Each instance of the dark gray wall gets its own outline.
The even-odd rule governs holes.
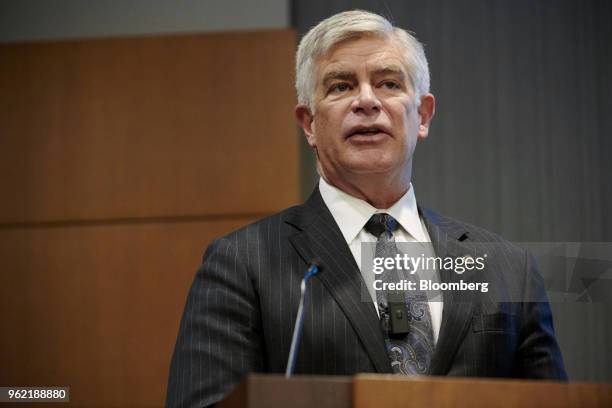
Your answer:
[[[437,113],[428,139],[417,147],[414,182],[418,200],[424,205],[450,216],[488,228],[511,240],[525,242],[612,241],[612,119],[612,4],[608,1],[467,0],[321,1],[295,0],[292,7],[293,24],[301,34],[322,19],[342,10],[361,8],[384,14],[397,25],[413,31],[426,46],[432,77],[432,91],[437,97]],[[612,381],[612,306],[608,303],[554,303],[555,323],[569,373],[573,380]],[[308,195],[315,181],[314,160],[304,143],[302,154],[303,194]]]

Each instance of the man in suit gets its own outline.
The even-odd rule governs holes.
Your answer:
[[[411,180],[412,158],[418,140],[426,138],[435,110],[435,98],[429,92],[429,73],[423,47],[415,38],[378,15],[361,11],[339,13],[319,23],[302,40],[298,48],[296,84],[298,95],[296,117],[316,155],[320,182],[307,202],[247,226],[213,242],[207,250],[188,297],[171,365],[167,406],[203,407],[221,400],[249,372],[284,373],[296,314],[300,298],[300,282],[309,264],[317,259],[322,271],[309,282],[309,300],[296,368],[296,373],[350,375],[361,372],[462,376],[566,379],[542,282],[532,258],[524,251],[482,229],[447,218],[418,206]],[[488,296],[476,297],[461,291],[442,291],[440,299],[423,298],[423,292],[407,293],[400,301],[411,327],[398,330],[389,319],[390,297],[371,291],[372,271],[361,267],[361,251],[369,242],[377,254],[398,254],[396,243],[422,242],[439,258],[455,259],[487,251],[486,268],[478,273],[492,284]],[[440,282],[449,283],[471,278],[440,267],[435,278]]]

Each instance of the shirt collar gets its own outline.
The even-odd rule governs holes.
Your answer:
[[[413,186],[410,184],[408,191],[394,204],[389,209],[377,209],[366,202],[350,195],[339,189],[329,184],[321,177],[319,183],[319,189],[324,202],[327,206],[339,227],[347,243],[351,243],[357,236],[371,216],[376,213],[387,213],[394,217],[405,231],[409,233],[416,241],[423,242],[429,241],[426,236],[423,230],[419,215]]]

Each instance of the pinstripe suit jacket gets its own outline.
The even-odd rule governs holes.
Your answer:
[[[316,189],[307,202],[245,227],[213,242],[207,250],[189,293],[171,365],[167,396],[167,407],[202,407],[219,401],[249,372],[284,373],[300,296],[299,286],[308,263],[317,258],[322,262],[322,271],[311,280],[309,307],[307,311],[296,372],[306,374],[350,375],[360,372],[392,373],[375,307],[370,301],[360,301],[364,283],[357,265],[334,219]],[[529,303],[477,302],[462,298],[461,293],[444,292],[443,317],[430,371],[432,375],[566,379],[562,358],[554,336],[551,313],[547,301]],[[443,217],[427,210],[421,210],[437,256],[463,256],[481,242],[499,243],[488,257],[486,272],[510,292],[545,298],[542,282],[530,257],[522,250],[481,229]],[[440,281],[453,281],[458,274],[440,271]],[[465,234],[469,238],[460,243],[457,238]]]

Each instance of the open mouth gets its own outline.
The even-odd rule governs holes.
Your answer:
[[[376,135],[380,133],[387,133],[385,129],[378,127],[364,127],[362,128],[358,128],[353,130],[348,134],[347,138],[350,138],[356,136],[372,136]]]

